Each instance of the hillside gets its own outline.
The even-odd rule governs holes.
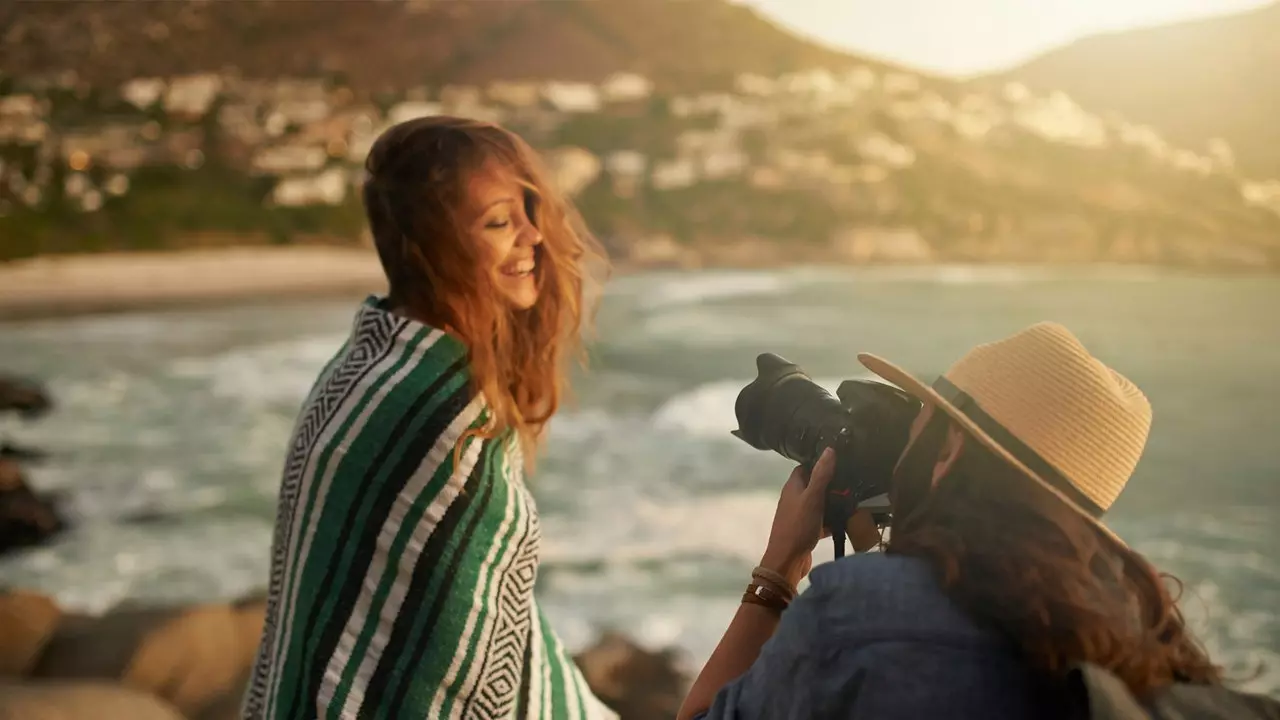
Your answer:
[[[0,5],[0,68],[0,260],[49,253],[228,245],[358,242],[364,229],[356,193],[364,154],[380,131],[406,117],[447,112],[505,123],[545,151],[556,181],[577,200],[588,222],[621,262],[685,266],[833,262],[1137,262],[1202,267],[1280,268],[1280,187],[1239,174],[1228,148],[1183,147],[1147,127],[1096,113],[1058,92],[1034,92],[1017,83],[957,84],[812,46],[738,5],[718,0],[485,0],[481,2],[243,2],[8,3]]]
[[[603,0],[533,0],[328,2],[320,0],[196,0],[171,2],[129,2],[5,3],[0,6],[0,27],[6,28],[0,48],[0,68],[13,75],[24,76],[72,67],[94,85],[115,85],[129,79],[160,73],[176,75],[232,71],[249,78],[300,76],[337,78],[359,92],[402,91],[423,84],[481,84],[496,80],[550,79],[597,82],[620,70],[643,73],[664,89],[705,89],[710,80],[727,86],[738,72],[775,74],[812,67],[848,64],[848,56],[810,44],[775,27],[749,8],[716,0],[643,1]]]
[[[1248,13],[1087,38],[1037,58],[998,79],[1015,79],[1041,90],[1060,89],[1095,112],[1115,111],[1134,121],[1153,125],[1174,142],[1201,150],[1214,138],[1223,138],[1233,147],[1241,170],[1262,178],[1280,178],[1280,79],[1280,2]]]

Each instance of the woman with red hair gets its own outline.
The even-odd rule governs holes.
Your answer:
[[[489,123],[430,116],[395,125],[378,139],[367,158],[363,200],[390,294],[366,299],[354,318],[350,337],[320,376],[299,416],[282,482],[265,628],[244,708],[246,718],[469,717],[588,718],[612,715],[593,695],[533,599],[540,535],[536,509],[523,476],[566,389],[566,361],[580,350],[588,267],[603,257],[571,206],[545,180],[534,152],[516,135]]]

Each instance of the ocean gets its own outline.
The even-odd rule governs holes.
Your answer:
[[[866,377],[854,353],[872,351],[932,378],[969,348],[1045,318],[1066,323],[1091,349],[1146,390],[1156,413],[1148,450],[1133,480],[1107,518],[1119,535],[1184,582],[1183,611],[1212,654],[1250,689],[1280,696],[1280,456],[1275,449],[1276,408],[1280,406],[1280,278],[1209,277],[1131,268],[1073,270],[951,267],[640,273],[616,277],[602,302],[589,371],[578,379],[575,400],[555,419],[533,483],[545,534],[538,595],[568,645],[581,648],[603,628],[620,628],[651,647],[676,646],[695,669],[716,644],[763,549],[777,493],[792,463],[732,439],[735,395],[754,376],[754,356],[771,351],[798,363],[831,390],[844,378]],[[74,608],[98,612],[125,598],[179,601],[230,598],[264,586],[279,473],[294,416],[316,373],[342,342],[359,298],[342,298],[46,320],[0,325],[0,368],[47,381],[59,407],[37,423],[0,423],[0,436],[42,447],[53,456],[30,470],[34,486],[66,492],[74,527],[51,545],[0,559],[0,584],[46,590]],[[830,544],[823,542],[814,562],[831,560]]]

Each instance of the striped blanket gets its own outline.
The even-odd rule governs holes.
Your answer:
[[[380,298],[370,297],[359,309],[349,339],[323,371],[301,411],[290,446],[280,494],[265,627],[242,712],[248,719],[380,718],[614,718],[595,697],[539,609],[533,594],[538,567],[539,527],[533,499],[524,485],[519,445],[511,434],[497,440],[468,439],[454,468],[454,447],[467,429],[482,427],[487,417],[485,402],[469,388],[465,349],[453,336],[387,312]]]

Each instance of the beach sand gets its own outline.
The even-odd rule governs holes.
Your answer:
[[[0,264],[0,321],[241,301],[280,297],[303,297],[385,291],[385,282],[375,253],[371,248],[295,247],[247,247],[171,252],[60,256],[50,256]]]

